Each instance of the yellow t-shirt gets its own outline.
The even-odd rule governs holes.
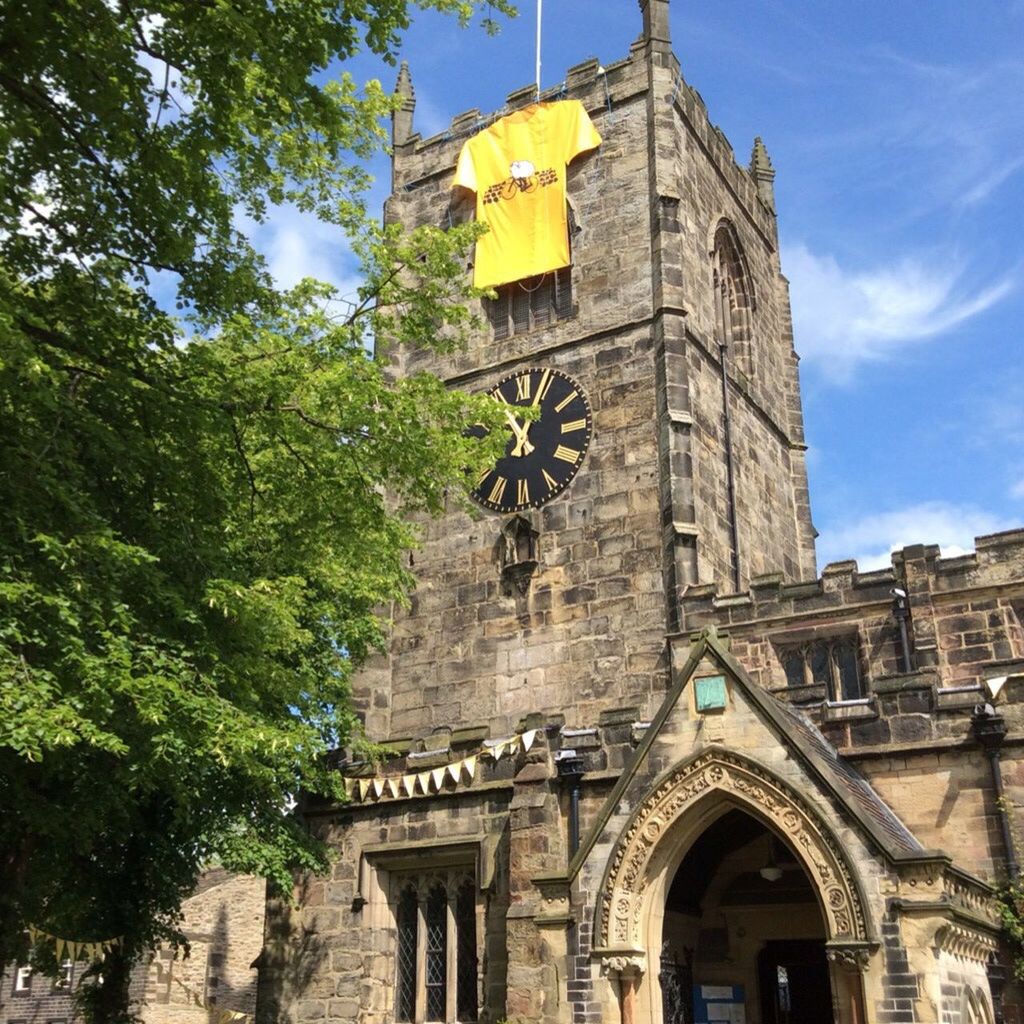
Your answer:
[[[580,102],[575,100],[534,104],[509,114],[468,140],[462,148],[453,184],[476,192],[476,217],[488,225],[490,231],[477,241],[473,284],[478,287],[491,287],[567,266],[570,262],[566,210],[566,166],[579,154],[599,146],[601,139]]]

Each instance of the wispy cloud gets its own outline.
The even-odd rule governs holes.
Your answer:
[[[865,270],[845,270],[832,255],[816,255],[805,244],[796,244],[783,251],[783,267],[790,280],[797,349],[805,360],[816,362],[823,373],[834,380],[847,380],[861,363],[887,360],[910,344],[945,334],[999,302],[1012,290],[1013,280],[1009,276],[978,290],[968,287],[954,261],[908,257]]]
[[[1019,499],[1024,499],[1024,477],[1023,477],[1011,485],[1009,492],[1011,497]]]
[[[279,288],[290,288],[308,276],[326,282],[336,287],[343,297],[353,297],[360,281],[355,272],[355,261],[342,230],[290,205],[271,208],[264,223],[258,223],[237,212],[236,217],[237,226],[247,234],[266,259],[269,270]]]
[[[1011,528],[1014,523],[975,506],[941,501],[929,501],[824,526],[817,543],[819,565],[834,561],[855,558],[862,572],[891,565],[891,552],[912,544],[939,544],[943,557],[950,557],[972,551],[976,537]]]

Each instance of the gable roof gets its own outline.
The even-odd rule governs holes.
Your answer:
[[[797,709],[777,698],[752,681],[742,666],[724,646],[714,626],[704,629],[691,647],[690,655],[674,681],[629,765],[624,770],[569,865],[567,875],[570,880],[579,872],[694,674],[705,657],[710,658],[726,673],[769,729],[835,803],[841,813],[857,826],[872,845],[890,861],[916,860],[931,855],[864,778]]]

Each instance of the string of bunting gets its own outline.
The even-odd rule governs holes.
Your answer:
[[[94,960],[99,958],[112,950],[120,947],[122,941],[121,937],[98,941],[78,941],[62,938],[51,934],[33,925],[29,925],[27,929],[32,944],[37,945],[50,942],[54,944],[56,957],[59,963],[67,958],[76,962],[83,954],[87,960]]]
[[[447,779],[457,784],[471,784],[475,779],[477,763],[481,757],[489,757],[497,762],[504,756],[515,756],[520,750],[529,751],[535,740],[538,730],[534,729],[499,740],[486,741],[483,749],[474,754],[440,767],[393,777],[377,776],[361,778],[346,778],[344,782],[346,794],[349,798],[364,801],[368,799],[378,800],[386,795],[392,798],[404,796],[428,795],[433,792],[440,792]]]

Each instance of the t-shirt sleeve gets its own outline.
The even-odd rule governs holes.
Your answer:
[[[471,147],[472,140],[467,140],[463,146],[457,164],[455,175],[452,186],[460,186],[474,192],[478,191],[476,172]]]
[[[568,130],[566,134],[567,144],[565,162],[569,164],[576,156],[600,146],[602,138],[594,127],[583,105],[577,100],[567,101],[570,105]]]

